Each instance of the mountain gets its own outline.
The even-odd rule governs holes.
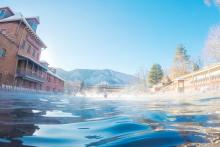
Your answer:
[[[107,69],[103,70],[82,69],[77,69],[70,71],[66,71],[62,69],[58,68],[57,70],[57,74],[63,78],[64,80],[69,81],[75,82],[76,81],[85,81],[83,82],[87,85],[90,85],[107,84],[110,86],[124,86],[129,85],[137,81],[137,78],[131,75],[126,74],[119,72]]]

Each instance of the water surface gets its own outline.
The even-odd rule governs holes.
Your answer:
[[[130,101],[118,100],[104,100],[62,96],[54,96],[6,94],[0,94],[0,146],[7,147],[41,146],[44,147],[75,147],[86,146],[90,147],[95,146],[108,146],[155,147],[160,146],[164,147],[171,146],[220,146],[220,98],[210,98],[190,101],[188,100],[183,101],[165,100]]]

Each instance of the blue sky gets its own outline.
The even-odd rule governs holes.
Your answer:
[[[37,32],[47,45],[48,47],[43,53],[42,58],[48,61],[52,66],[59,67],[69,70],[77,68],[102,69],[111,69],[127,73],[133,74],[141,67],[145,67],[149,69],[153,63],[159,63],[165,68],[170,68],[177,44],[184,44],[188,50],[189,54],[195,58],[202,55],[202,49],[210,28],[214,25],[220,23],[220,15],[219,10],[215,5],[209,6],[205,5],[203,0],[61,0],[0,0],[0,5],[5,6],[9,6],[16,11],[21,12],[26,16],[40,16],[41,23],[38,28]]]

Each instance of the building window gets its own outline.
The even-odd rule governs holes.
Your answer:
[[[31,47],[32,46],[28,45],[28,49],[27,52],[30,53],[31,51]]]
[[[0,48],[0,57],[5,57],[6,53],[6,50],[2,48]]]
[[[35,57],[35,50],[33,48],[33,51],[32,56]]]
[[[4,18],[6,15],[6,11],[4,10],[0,10],[0,19]]]
[[[39,53],[37,53],[36,58],[39,59]]]
[[[26,49],[25,48],[26,43],[24,39],[21,46],[22,49]]]
[[[2,79],[3,75],[4,74],[0,73],[0,84],[2,84]]]
[[[51,78],[49,74],[48,73],[47,78],[48,82],[51,82]]]

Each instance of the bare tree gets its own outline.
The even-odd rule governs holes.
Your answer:
[[[204,0],[204,2],[207,6],[211,6],[213,4],[217,6],[220,6],[220,0]]]
[[[147,76],[148,72],[147,68],[143,67],[140,67],[135,74],[135,78],[136,76],[138,81],[136,82],[137,86],[141,89],[146,89],[148,87],[147,82]]]
[[[196,58],[192,58],[191,61],[192,68],[192,72],[195,71],[200,70],[203,66],[203,61],[200,56]]]
[[[145,67],[140,67],[135,74],[135,75],[138,79],[145,80],[146,80],[148,71],[147,70]]]
[[[220,24],[219,24],[215,26],[210,29],[208,37],[205,43],[204,51],[204,55],[206,62],[207,63],[220,62]]]

